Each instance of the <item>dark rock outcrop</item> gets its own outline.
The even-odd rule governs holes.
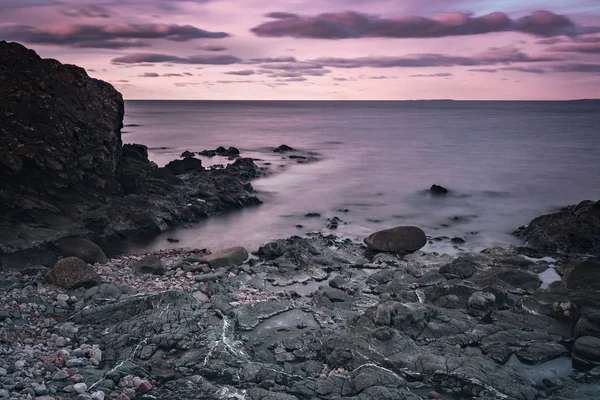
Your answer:
[[[547,251],[557,251],[577,253],[587,253],[600,256],[600,201],[595,202],[587,200],[578,204],[566,207],[558,212],[538,217],[531,221],[528,226],[522,227],[515,231],[514,234],[526,240],[530,246],[543,249]]]
[[[435,184],[433,184],[429,190],[429,191],[431,194],[436,196],[443,195],[447,194],[449,191],[445,187]]]
[[[251,159],[238,158],[235,162],[222,169],[204,170],[199,159],[187,157],[160,168],[149,160],[146,146],[135,144],[121,145],[123,102],[121,95],[109,84],[89,77],[82,68],[42,59],[34,52],[16,43],[0,42],[0,169],[0,269],[29,264],[51,266],[59,253],[52,244],[65,237],[78,237],[92,239],[99,243],[131,235],[151,235],[165,230],[175,224],[194,221],[227,210],[261,202],[248,182],[262,173]],[[218,149],[221,154],[239,157],[238,148]],[[33,247],[37,255],[31,258]]]
[[[285,144],[283,144],[273,150],[273,152],[278,153],[284,153],[292,151],[295,151],[295,149]]]

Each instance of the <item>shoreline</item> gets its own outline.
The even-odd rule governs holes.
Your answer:
[[[45,269],[1,273],[4,292],[0,340],[5,361],[0,367],[0,390],[12,389],[11,398],[27,398],[27,394],[57,399],[126,399],[225,398],[261,399],[268,394],[287,400],[304,398],[299,393],[312,393],[309,398],[328,398],[315,387],[335,387],[345,381],[365,383],[364,391],[389,392],[393,398],[452,398],[457,395],[478,398],[542,399],[559,394],[565,399],[592,399],[600,390],[600,367],[591,370],[573,362],[580,371],[570,367],[577,328],[584,305],[595,295],[566,289],[564,279],[579,254],[559,254],[522,246],[511,246],[452,256],[418,251],[405,255],[371,251],[365,245],[331,235],[314,234],[307,238],[291,237],[263,245],[245,261],[212,266],[202,259],[208,254],[205,249],[175,249],[119,256],[92,266],[103,280],[88,289],[64,289],[44,282]],[[163,274],[134,273],[135,264],[157,255]],[[552,268],[563,277],[542,289],[539,274]],[[437,364],[457,363],[455,371],[442,373]],[[545,365],[557,365],[553,372],[547,372]],[[528,378],[520,377],[518,370],[527,371]],[[591,390],[588,398],[581,394],[582,389]],[[6,382],[22,382],[15,387]],[[507,379],[515,384],[506,388]]]

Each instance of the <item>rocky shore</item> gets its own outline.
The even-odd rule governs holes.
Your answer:
[[[161,232],[176,224],[197,220],[225,210],[260,203],[249,181],[264,172],[234,148],[207,150],[203,157],[228,156],[232,162],[223,168],[205,168],[191,151],[161,168],[149,161],[146,146],[121,143],[123,104],[120,94],[106,83],[89,78],[83,69],[42,59],[19,44],[0,42],[0,93],[0,142],[0,215],[0,399],[245,399],[250,400],[371,399],[599,399],[600,391],[600,201],[587,201],[536,219],[515,231],[525,244],[456,255],[420,252],[428,237],[418,227],[401,227],[369,234],[364,244],[331,235],[313,234],[276,240],[248,253],[245,248],[181,249],[107,257],[101,247],[109,240]],[[277,154],[295,151],[280,145]],[[436,196],[448,192],[436,186]]]

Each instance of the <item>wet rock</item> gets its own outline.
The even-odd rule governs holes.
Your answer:
[[[508,284],[513,287],[518,288],[529,291],[533,291],[537,289],[541,286],[541,279],[535,274],[526,271],[516,270],[506,270],[495,273],[495,277]]]
[[[175,175],[180,175],[200,170],[203,170],[202,161],[193,157],[187,157],[182,160],[174,160],[165,165],[165,168]]]
[[[558,212],[538,217],[531,221],[528,226],[519,228],[514,234],[525,239],[530,246],[550,251],[558,251],[588,254],[600,255],[600,202],[586,200],[578,204],[566,207]]]
[[[590,258],[575,265],[569,269],[564,278],[568,289],[573,290],[596,291],[600,290],[600,259],[596,258]]]
[[[287,145],[283,144],[273,150],[273,152],[278,153],[284,153],[296,150],[291,147]]]
[[[588,336],[582,336],[576,340],[573,346],[572,355],[573,367],[580,370],[588,370],[598,366],[600,366],[600,338]]]
[[[456,278],[461,279],[466,279],[472,277],[475,272],[479,269],[479,263],[472,258],[468,256],[461,256],[450,263],[439,268],[439,273],[443,275],[448,279],[452,279]]]
[[[412,226],[399,226],[394,228],[384,230],[373,233],[364,239],[365,244],[372,250],[392,252],[413,252],[423,247],[428,242],[425,234],[420,228]]]
[[[433,195],[439,196],[440,195],[444,195],[448,193],[448,189],[445,188],[436,184],[433,184],[429,190],[429,192]]]
[[[101,278],[94,269],[94,268],[83,261],[75,257],[68,257],[59,260],[51,270],[46,275],[46,282],[52,284],[69,289],[75,289],[81,287],[91,287],[101,283]]]
[[[211,254],[205,256],[200,259],[200,262],[208,264],[214,269],[222,268],[229,266],[237,266],[242,264],[249,256],[249,255],[246,249],[240,246],[221,250]]]
[[[321,217],[321,214],[315,212],[312,212],[305,214],[305,217],[308,218],[317,218]]]
[[[476,316],[483,316],[487,314],[496,308],[496,298],[494,294],[487,292],[479,291],[472,294],[469,298],[467,302],[467,306],[469,315]]]
[[[101,263],[106,262],[107,259],[102,249],[94,243],[86,239],[80,238],[67,238],[59,241],[58,246],[60,254],[64,257],[76,257],[84,261],[89,264]]]
[[[193,157],[194,157],[194,153],[186,150],[186,151],[183,152],[180,157],[182,158]]]
[[[138,260],[133,263],[132,268],[135,274],[147,274],[162,275],[166,272],[166,268],[162,260],[158,257],[154,255],[150,255],[142,258],[143,259]]]

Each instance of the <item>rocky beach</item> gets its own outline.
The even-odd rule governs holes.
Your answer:
[[[249,400],[374,399],[599,399],[600,387],[600,201],[589,200],[537,218],[514,232],[523,244],[448,255],[419,250],[435,236],[409,225],[372,233],[361,243],[333,234],[341,219],[326,220],[328,234],[318,233],[279,239],[255,248],[186,248],[106,257],[106,247],[125,239],[150,236],[227,211],[262,203],[251,182],[257,177],[275,173],[232,147],[185,153],[162,168],[148,159],[148,150],[143,144],[122,144],[123,97],[110,84],[90,78],[82,68],[44,59],[17,43],[0,42],[0,275],[0,399],[245,399]],[[294,163],[318,161],[318,156],[275,144],[272,150]],[[228,157],[228,165],[204,167],[200,157]],[[434,184],[430,194],[443,198],[449,190]]]

